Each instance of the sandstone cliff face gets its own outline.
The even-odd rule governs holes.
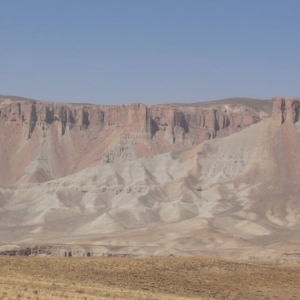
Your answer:
[[[12,100],[8,98],[0,103],[0,184],[13,184],[27,182],[42,182],[67,175],[97,164],[108,163],[116,161],[132,160],[138,157],[154,155],[177,149],[184,149],[200,143],[207,139],[226,136],[258,122],[269,114],[265,111],[254,109],[246,105],[240,104],[235,105],[223,103],[216,105],[207,104],[195,105],[166,105],[148,106],[141,104],[132,104],[116,106],[106,106],[52,103],[26,100]]]
[[[273,113],[272,117],[277,120],[278,120],[282,123],[288,122],[293,124],[299,121],[300,102],[300,98],[288,98],[274,97],[273,100],[274,104],[273,105]]]
[[[207,139],[211,139],[220,136],[224,136],[236,132],[261,120],[262,117],[256,112],[247,107],[231,108],[226,106],[219,108],[180,107],[172,108],[166,105],[167,106],[161,106],[151,107],[150,110],[151,120],[154,124],[152,132],[156,133],[157,131],[164,132],[169,139],[170,144],[185,143],[190,146],[194,144],[197,144]]]

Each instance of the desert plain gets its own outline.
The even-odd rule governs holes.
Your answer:
[[[0,299],[114,299],[167,300],[200,299],[204,300],[215,299],[243,299],[247,300],[264,299],[299,299],[300,264],[254,263],[220,259],[186,258],[72,258],[0,257]]]

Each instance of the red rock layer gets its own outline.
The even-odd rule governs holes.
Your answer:
[[[239,105],[235,106],[224,103],[213,106],[209,103],[198,105],[170,105],[146,106],[142,104],[132,104],[116,106],[106,106],[71,104],[63,104],[34,101],[13,101],[8,99],[0,103],[0,184],[15,184],[25,182],[41,182],[67,175],[97,164],[121,160],[127,160],[146,155],[153,155],[176,149],[185,149],[208,139],[225,136],[240,130],[257,122],[267,115],[266,111],[254,109],[246,105]]]
[[[272,117],[278,120],[282,123],[288,122],[293,123],[298,122],[299,120],[300,102],[300,98],[290,98],[274,97],[273,100],[274,104],[273,105],[273,113]]]

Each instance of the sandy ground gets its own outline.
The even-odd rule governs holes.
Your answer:
[[[187,299],[191,298],[200,299],[293,299],[300,299],[299,291],[300,269],[300,264],[289,265],[281,264],[249,263],[226,260],[192,258],[122,259],[109,258],[103,259],[87,258],[83,259],[75,258],[58,259],[50,258],[12,258],[0,257],[0,299],[120,299]]]

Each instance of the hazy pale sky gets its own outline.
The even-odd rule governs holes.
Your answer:
[[[44,100],[71,102],[86,102],[104,104],[115,104],[131,102],[140,102],[148,104],[175,102],[193,102],[239,96],[262,98],[270,98],[275,95],[284,96],[300,96],[299,74],[300,70],[300,23],[299,18],[300,0],[101,0],[0,0],[0,94],[21,96]]]

